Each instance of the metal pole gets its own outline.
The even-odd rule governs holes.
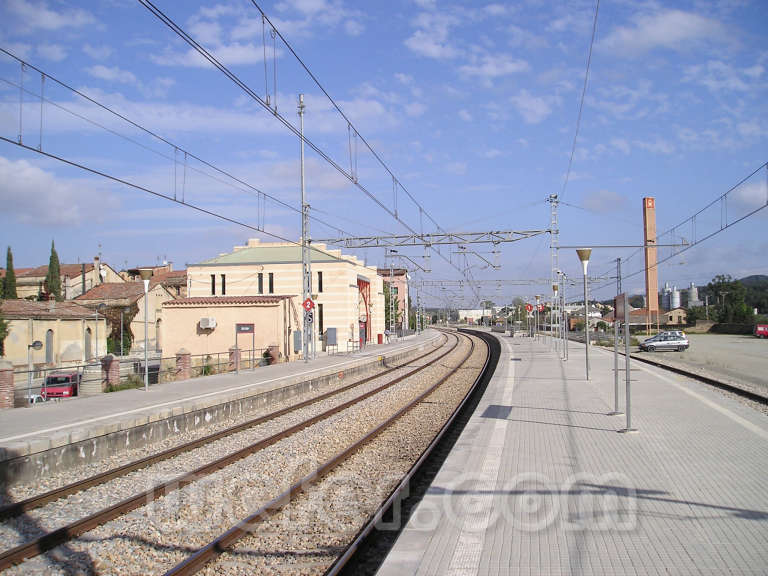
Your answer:
[[[31,397],[32,375],[32,366],[31,353],[32,345],[28,345],[28,381],[26,406],[29,407],[31,404]]]
[[[617,298],[615,303],[614,318],[614,410],[608,415],[618,415],[622,414],[619,408],[619,376],[618,359],[619,337],[619,322],[616,314],[618,306],[618,300],[621,290],[621,259],[617,257]],[[623,322],[628,322],[628,310],[624,308],[625,317]]]
[[[563,273],[563,306],[564,324],[565,328],[564,332],[565,346],[565,360],[568,361],[569,359],[569,342],[568,333],[569,329],[568,316],[566,306],[567,275]]]
[[[311,296],[311,266],[309,244],[309,220],[308,207],[305,196],[305,172],[303,128],[304,124],[304,94],[299,95],[298,113],[300,120],[300,172],[301,194],[302,216],[302,302]],[[311,327],[308,318],[308,313],[305,309],[303,317],[303,336],[302,351],[305,363],[309,362],[309,354],[310,348],[309,344]]]
[[[148,300],[148,295],[149,279],[143,280],[144,286],[144,293],[145,297],[144,302],[145,311],[144,318],[144,333],[145,337],[144,344],[145,368],[144,373],[144,382],[145,392],[148,392],[148,309],[149,305]]]
[[[96,345],[95,350],[95,357],[97,360],[99,355],[98,338],[98,324],[99,324],[98,320],[99,316],[98,311],[96,311],[96,316],[95,337],[95,341]]]
[[[631,406],[630,373],[630,341],[629,322],[624,322],[625,352],[625,367],[626,389],[626,428],[620,432],[628,433],[637,432],[637,430],[631,427]],[[624,300],[625,310],[628,310],[629,303],[627,294],[624,294]]]
[[[584,324],[585,336],[585,357],[586,379],[589,380],[589,371],[590,367],[589,362],[589,345],[590,343],[588,307],[588,297],[587,278],[586,267],[585,265],[584,280],[584,300],[585,320]]]
[[[121,309],[121,324],[120,329],[121,327],[120,334],[120,356],[123,357],[123,351],[124,353],[123,346],[123,335],[124,313],[124,309]]]

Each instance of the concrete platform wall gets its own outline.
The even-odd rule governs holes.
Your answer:
[[[361,358],[359,362],[339,372],[336,368],[308,380],[298,377],[288,377],[269,390],[240,392],[239,396],[222,401],[221,397],[193,401],[173,407],[164,407],[148,414],[133,415],[87,428],[60,432],[26,442],[19,442],[16,451],[13,446],[0,447],[0,481],[6,485],[40,479],[52,474],[101,460],[127,450],[147,446],[228,418],[254,414],[273,404],[309,392],[332,387],[352,377],[365,377],[381,370],[386,366],[416,357],[434,345],[435,340],[431,339],[415,347],[384,356]]]

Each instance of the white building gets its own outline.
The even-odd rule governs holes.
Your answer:
[[[320,336],[330,328],[336,328],[338,348],[343,351],[349,341],[363,345],[376,342],[385,329],[385,319],[383,281],[374,266],[366,266],[365,262],[352,255],[343,255],[340,250],[328,250],[324,244],[314,244],[311,250],[312,293],[315,304],[313,329],[319,351],[323,342]],[[233,251],[189,266],[187,271],[188,297],[281,295],[302,298],[301,246],[291,243],[264,243],[257,239],[250,239],[246,246],[235,246]]]

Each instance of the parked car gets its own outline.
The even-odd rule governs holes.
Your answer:
[[[684,332],[680,331],[665,331],[647,339],[640,344],[640,349],[649,352],[665,350],[671,350],[682,351],[689,348],[689,342]]]
[[[41,396],[46,400],[53,398],[64,398],[77,396],[81,377],[80,373],[74,372],[66,372],[54,373],[47,376],[41,390]]]
[[[757,324],[754,331],[754,335],[759,338],[768,338],[768,324]]]

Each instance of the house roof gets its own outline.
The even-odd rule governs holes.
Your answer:
[[[185,286],[187,281],[187,270],[168,271],[155,274],[151,277],[150,284],[152,286],[159,284],[174,286]]]
[[[252,247],[247,247],[204,261],[197,265],[204,266],[214,265],[263,264],[298,263],[302,261],[301,246],[289,246],[281,245],[277,246],[261,245]],[[337,257],[315,248],[311,248],[311,263],[344,261]]]
[[[46,277],[48,272],[48,265],[44,265],[33,268],[20,269],[16,270],[16,274],[17,278]],[[82,273],[82,264],[60,264],[60,276],[69,276],[70,278],[78,276]],[[93,263],[85,263],[85,267],[86,273],[93,270]]]
[[[37,302],[39,301],[19,300],[4,300],[0,301],[0,308],[4,317],[8,319],[44,318],[57,319],[94,319],[94,312],[88,308],[70,301],[59,302],[51,301]]]
[[[268,296],[217,296],[195,297],[183,298],[164,302],[162,306],[172,306],[176,307],[185,306],[221,306],[244,305],[269,304],[275,304],[287,299],[293,298],[295,296],[281,295],[270,295]]]
[[[385,281],[389,277],[390,273],[390,268],[377,268],[377,274],[385,278]],[[403,276],[407,274],[407,270],[403,268],[394,268],[392,270],[393,276]]]
[[[119,283],[104,283],[96,285],[85,293],[75,298],[75,300],[92,301],[96,300],[129,299],[137,300],[144,294],[143,283],[135,282],[121,282]]]

